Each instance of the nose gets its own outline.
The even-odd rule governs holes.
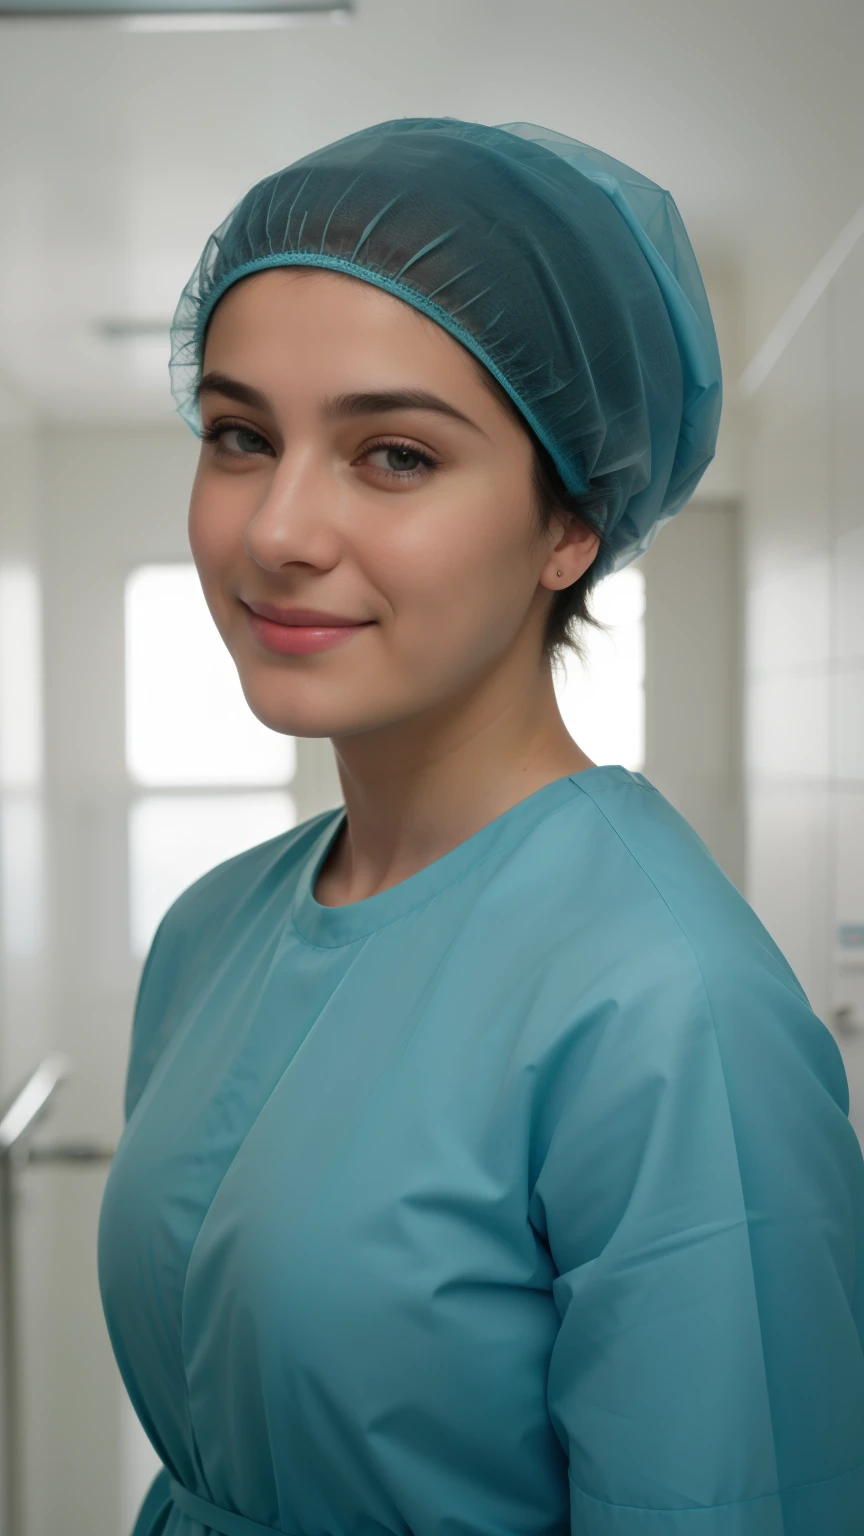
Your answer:
[[[247,524],[243,544],[250,557],[263,567],[276,570],[288,563],[298,562],[328,568],[334,564],[338,554],[335,513],[339,492],[337,480],[324,455],[312,445],[297,444],[284,452],[268,484],[264,497]]]

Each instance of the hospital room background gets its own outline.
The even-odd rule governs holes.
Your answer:
[[[725,406],[717,455],[689,505],[640,560],[600,585],[595,608],[607,627],[555,679],[564,720],[590,756],[644,773],[687,817],[778,942],[844,1054],[856,1130],[864,1132],[864,381],[864,9],[854,0],[629,0],[355,0],[262,7],[141,2],[135,15],[41,17],[38,3],[0,6],[0,1267],[1,1536],[125,1536],[157,1462],[122,1390],[102,1319],[95,1269],[95,1225],[109,1158],[122,1128],[122,1091],[136,983],[158,920],[180,891],[213,865],[342,800],[329,741],[283,738],[253,718],[203,600],[187,544],[186,511],[198,444],[173,411],[167,372],[170,315],[208,234],[251,183],[321,144],[387,117],[429,115],[543,123],[619,157],[674,192],[703,270],[724,360]]]

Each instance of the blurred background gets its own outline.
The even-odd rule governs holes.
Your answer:
[[[127,1403],[107,1342],[97,1290],[94,1235],[108,1157],[122,1129],[122,1093],[135,989],[154,928],[175,895],[210,866],[341,800],[329,742],[280,738],[252,718],[199,591],[185,530],[198,441],[174,414],[167,376],[169,318],[208,235],[251,184],[317,146],[383,118],[424,115],[538,122],[602,148],[672,190],[694,243],[716,318],[727,399],[718,454],[693,500],[641,561],[602,586],[596,604],[610,631],[555,680],[566,722],[590,756],[643,771],[690,819],[786,954],[846,1058],[855,1128],[864,1131],[864,522],[859,454],[864,437],[864,15],[860,0],[531,0],[371,0],[289,14],[211,15],[190,0],[163,16],[146,1],[125,20],[38,16],[39,5],[0,6],[0,1203],[6,1536],[126,1536],[156,1461]],[[32,1135],[23,1128],[55,1078],[66,1078]],[[50,1065],[17,1102],[14,1095],[46,1058]]]

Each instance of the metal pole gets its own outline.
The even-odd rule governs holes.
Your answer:
[[[22,1499],[23,1474],[20,1423],[21,1400],[19,1385],[18,1316],[16,1301],[15,1188],[15,1167],[27,1159],[26,1138],[47,1107],[60,1083],[69,1075],[71,1063],[63,1056],[53,1056],[46,1059],[15,1092],[0,1114],[0,1387],[0,1441],[2,1460],[0,1467],[0,1536],[23,1536]]]
[[[17,1363],[15,1347],[15,1330],[14,1269],[12,1226],[12,1171],[9,1157],[0,1156],[0,1380],[2,1384],[2,1449],[0,1453],[0,1487],[2,1491],[2,1513],[0,1527],[3,1536],[11,1536],[20,1529],[19,1515],[20,1495],[18,1472],[20,1461],[16,1430],[14,1404],[17,1399]]]

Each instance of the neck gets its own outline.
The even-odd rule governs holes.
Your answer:
[[[567,733],[559,714],[550,666],[545,659],[526,687],[514,688],[512,675],[489,680],[471,689],[455,704],[449,699],[446,711],[439,710],[373,731],[332,739],[347,813],[346,826],[319,875],[314,896],[326,906],[360,901],[409,878],[522,800],[554,780],[595,766]]]

